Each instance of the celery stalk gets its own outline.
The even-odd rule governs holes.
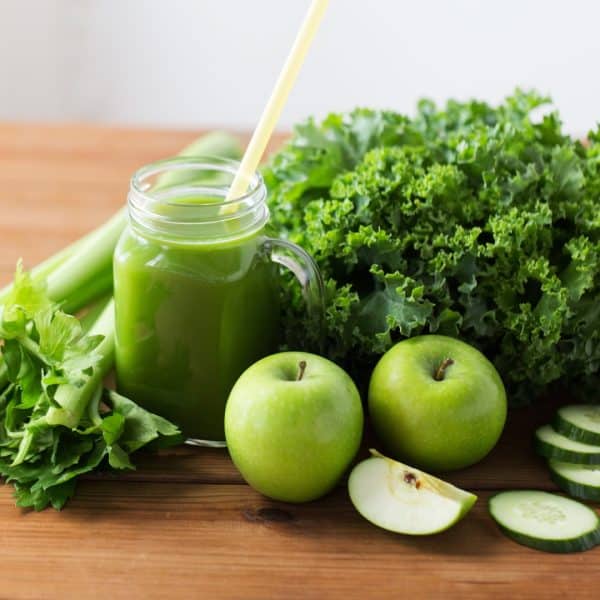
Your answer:
[[[48,296],[61,305],[61,309],[70,313],[76,312],[90,303],[112,291],[112,256],[118,239],[126,224],[126,209],[123,208],[104,224],[86,236],[45,261],[32,270],[33,276],[46,278]],[[8,372],[0,355],[0,390],[7,386],[8,380]],[[0,291],[0,307],[6,301],[12,288],[12,284]]]
[[[126,224],[126,210],[124,207],[103,225],[44,261],[30,271],[35,278],[46,278],[48,295],[54,301],[61,304],[61,308],[66,312],[75,312],[86,306],[90,302],[112,291],[112,256],[118,239]],[[0,289],[0,307],[5,303],[13,287],[12,283]]]
[[[112,257],[117,242],[126,224],[126,210],[124,207],[108,221],[85,239],[74,254],[68,258],[47,275],[47,289],[49,297],[55,301],[61,303],[61,309],[66,312],[73,313],[82,308],[95,299],[109,292],[112,288]]]
[[[31,269],[32,275],[37,278],[42,278],[47,276],[59,266],[76,253],[81,246],[90,236],[94,235],[95,231],[80,239],[79,239],[50,257]],[[0,306],[4,304],[13,288],[13,282],[0,289]]]
[[[2,392],[7,385],[9,381],[8,376],[8,370],[2,356],[0,356],[0,392]]]
[[[84,332],[89,335],[91,329],[98,319],[111,299],[113,294],[107,294],[107,295],[91,304],[82,314],[78,316],[81,325]]]
[[[45,419],[49,425],[61,425],[71,428],[76,427],[94,395],[102,385],[103,380],[113,366],[115,347],[114,324],[114,302],[111,298],[97,320],[87,334],[91,336],[100,335],[105,337],[96,350],[102,357],[94,368],[93,373],[82,386],[78,387],[70,384],[62,384],[56,391],[54,398],[55,402],[60,405],[60,408],[50,408]]]
[[[31,272],[34,277],[40,279],[46,277],[73,256],[77,255],[81,248],[88,244],[97,242],[102,236],[102,230],[113,220],[114,216],[109,222],[87,234],[59,251],[32,268]],[[13,288],[12,282],[0,290],[0,305],[4,304],[10,293]]]

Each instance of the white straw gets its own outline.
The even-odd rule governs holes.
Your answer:
[[[232,200],[239,197],[245,193],[250,181],[258,166],[302,65],[320,24],[328,4],[329,0],[313,0],[273,90],[247,148],[235,177],[227,195],[227,200]]]

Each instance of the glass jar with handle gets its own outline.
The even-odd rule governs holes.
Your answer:
[[[304,250],[289,242],[269,237],[264,231],[269,219],[266,189],[260,173],[253,176],[244,195],[232,200],[224,199],[238,167],[238,162],[212,158],[173,158],[142,167],[132,178],[128,198],[129,223],[116,248],[114,260],[114,292],[116,312],[116,362],[118,389],[144,407],[177,423],[191,444],[224,446],[223,415],[229,391],[241,373],[255,361],[275,351],[279,341],[279,265],[289,268],[299,281],[312,316],[319,323],[323,312],[323,282],[314,261]]]

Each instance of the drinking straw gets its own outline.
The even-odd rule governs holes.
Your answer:
[[[263,154],[284,106],[320,24],[328,4],[329,0],[313,0],[311,5],[299,30],[297,36],[259,121],[250,141],[226,198],[228,201],[238,198],[246,192],[250,179],[257,169]]]

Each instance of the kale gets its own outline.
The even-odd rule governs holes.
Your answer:
[[[563,133],[558,113],[547,110],[549,99],[518,90],[496,108],[482,102],[448,102],[443,109],[426,99],[420,102],[414,119],[389,111],[358,109],[348,114],[331,114],[320,124],[311,119],[295,128],[293,136],[264,169],[275,231],[304,247],[316,260],[326,281],[326,315],[320,344],[315,329],[305,326],[300,290],[290,281],[286,283],[283,321],[287,347],[319,347],[331,358],[346,367],[363,385],[377,358],[397,341],[418,334],[436,333],[458,337],[478,347],[494,362],[503,377],[513,403],[529,402],[550,384],[559,381],[583,393],[587,385],[597,385],[600,356],[600,126],[584,144]]]

